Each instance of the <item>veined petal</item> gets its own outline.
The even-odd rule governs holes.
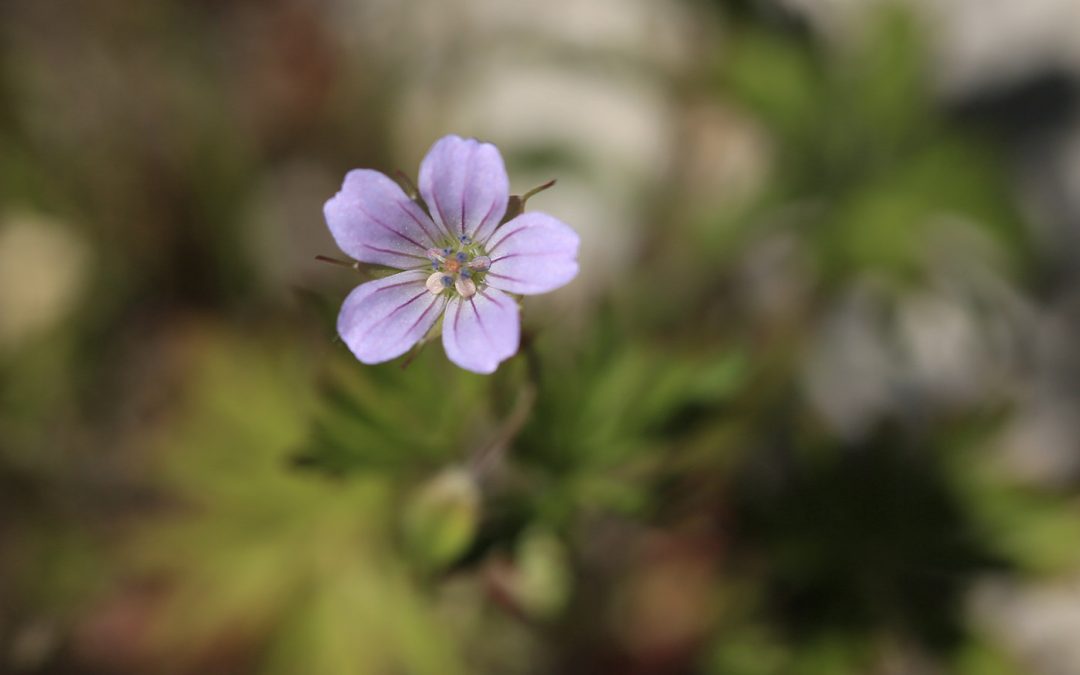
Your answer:
[[[549,215],[539,212],[527,212],[506,223],[495,232],[485,248],[492,262],[486,278],[488,284],[508,292],[527,295],[545,293],[562,286],[572,280],[578,272],[577,256],[579,237],[569,226]]]
[[[443,344],[449,359],[460,367],[478,373],[487,374],[495,371],[499,363],[513,355],[518,350],[520,335],[520,324],[518,307],[510,297],[496,289],[489,288],[479,291],[467,300],[456,296],[448,302],[443,327]]]
[[[384,362],[404,354],[423,337],[443,311],[446,303],[446,297],[431,294],[425,285],[428,275],[426,271],[415,270],[400,273],[381,279],[364,283],[352,291],[344,302],[338,318],[338,331],[342,339],[361,362],[369,364]]]
[[[509,183],[503,160],[497,148],[490,144],[450,135],[436,142],[422,161],[419,173],[419,189],[434,219],[455,239],[463,235],[479,241],[486,239],[497,226],[506,211],[509,195]]]
[[[393,180],[374,170],[358,169],[348,172],[340,191],[324,205],[324,214],[329,228],[338,246],[347,254],[359,261],[404,269],[430,263],[426,251],[435,243],[433,237],[437,232],[436,226],[417,204],[411,200]]]

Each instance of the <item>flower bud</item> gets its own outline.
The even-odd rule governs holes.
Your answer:
[[[534,618],[545,620],[552,619],[566,607],[571,591],[571,571],[567,553],[562,543],[551,533],[542,529],[531,529],[523,534],[517,545],[513,558],[500,556],[490,560],[486,570],[486,579],[493,593],[501,602],[510,604],[517,611]]]
[[[463,468],[450,468],[445,470],[419,488],[410,498],[405,508],[403,524],[403,531],[406,548],[415,561],[422,567],[429,570],[437,569],[452,562],[464,552],[475,536],[480,516],[480,494],[477,486],[471,475]]]
[[[561,542],[551,533],[539,530],[527,532],[517,546],[517,560],[519,573],[517,585],[518,597],[522,605],[534,615],[546,618],[556,615],[566,604],[570,591],[570,575],[568,555]]]

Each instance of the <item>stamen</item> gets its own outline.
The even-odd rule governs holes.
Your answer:
[[[459,238],[462,244],[466,244],[467,245],[471,243],[471,238],[467,235],[461,235]]]
[[[476,285],[471,279],[465,278],[459,278],[455,284],[455,288],[460,295],[464,298],[469,298],[476,294],[477,290]]]
[[[472,270],[466,267],[460,270],[460,276],[467,279],[472,277]]]
[[[425,252],[428,258],[435,262],[441,263],[445,261],[445,257],[442,251],[447,251],[447,249],[442,249],[442,250],[435,248],[430,248]]]
[[[458,262],[463,263],[468,259],[468,256],[463,252],[459,252],[456,254],[456,258]]]
[[[487,256],[478,256],[468,263],[467,267],[477,270],[486,271],[491,265],[491,259]]]
[[[449,288],[454,282],[453,278],[449,276],[443,275],[441,281],[442,285],[446,288]]]
[[[429,276],[425,283],[427,290],[434,295],[440,295],[447,288],[443,281],[446,276],[440,272],[435,272]]]

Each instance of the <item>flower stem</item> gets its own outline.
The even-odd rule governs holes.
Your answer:
[[[524,427],[530,417],[536,398],[536,387],[530,382],[526,382],[519,393],[513,409],[500,425],[491,441],[485,446],[479,449],[470,459],[470,467],[475,476],[481,481],[490,472],[505,455],[511,443]]]
[[[539,378],[540,372],[539,356],[534,346],[534,342],[528,334],[522,338],[522,351],[526,359],[527,380],[522,384],[513,408],[496,431],[494,436],[488,444],[478,449],[470,459],[470,467],[477,479],[482,481],[505,455],[511,444],[527,423],[535,405],[540,384]]]

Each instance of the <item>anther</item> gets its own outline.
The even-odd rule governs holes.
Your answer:
[[[468,263],[467,267],[477,270],[485,271],[491,266],[491,259],[487,256],[478,256]]]
[[[465,278],[459,278],[455,284],[455,288],[460,295],[464,298],[469,298],[476,294],[477,289],[475,284],[471,279]]]
[[[427,290],[434,295],[440,295],[446,288],[443,279],[447,277],[440,272],[435,272],[429,276],[425,283]]]

